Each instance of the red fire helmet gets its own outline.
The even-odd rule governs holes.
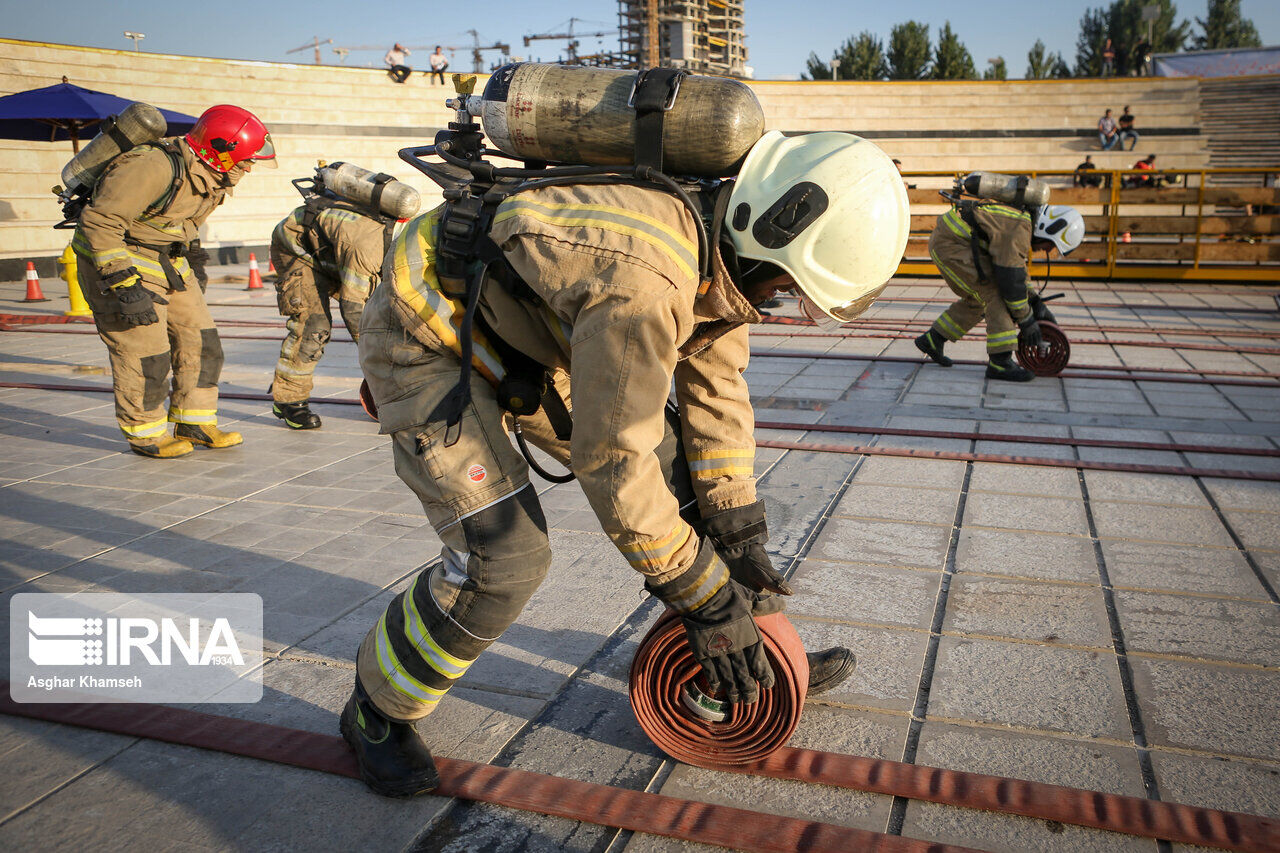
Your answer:
[[[206,110],[184,139],[197,157],[217,172],[228,173],[237,163],[247,160],[256,161],[269,168],[276,168],[275,151],[270,135],[265,126],[254,114],[243,108],[231,105],[217,105]]]

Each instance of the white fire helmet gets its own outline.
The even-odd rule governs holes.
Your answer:
[[[770,262],[788,273],[797,284],[806,314],[823,325],[835,325],[852,320],[868,308],[897,269],[906,245],[910,224],[910,211],[903,180],[891,159],[873,143],[850,133],[820,132],[788,137],[771,130],[752,147],[735,182],[725,220],[738,257]]]
[[[1073,207],[1057,205],[1042,205],[1037,209],[1033,229],[1033,237],[1053,242],[1058,249],[1061,255],[1065,256],[1081,244],[1085,233],[1085,226],[1083,216]]]

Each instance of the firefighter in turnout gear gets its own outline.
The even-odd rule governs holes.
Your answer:
[[[220,449],[241,443],[241,435],[217,429],[217,386],[224,358],[219,336],[187,257],[199,227],[257,161],[274,168],[274,149],[265,126],[251,113],[238,107],[223,105],[208,109],[184,138],[167,138],[123,152],[112,161],[94,187],[91,199],[80,214],[72,243],[78,259],[82,286],[98,331],[110,353],[117,421],[133,452],[156,458],[171,458],[191,452],[193,443]],[[175,423],[173,436],[168,435],[166,422]]]
[[[387,255],[383,281],[366,306],[359,345],[361,365],[377,405],[382,432],[390,434],[396,472],[415,493],[443,544],[440,560],[422,571],[373,626],[358,650],[356,687],[339,721],[369,787],[386,796],[413,796],[439,784],[433,762],[412,724],[431,713],[477,658],[518,616],[551,565],[547,526],[526,462],[508,438],[507,423],[575,473],[605,532],[651,592],[679,613],[711,688],[730,702],[754,703],[774,679],[752,616],[778,611],[790,589],[768,558],[764,505],[755,492],[753,418],[747,383],[748,325],[761,319],[755,307],[778,291],[796,289],[814,309],[850,320],[891,275],[905,243],[909,219],[902,182],[887,155],[849,133],[819,133],[790,138],[770,132],[753,147],[736,181],[723,182],[724,237],[710,240],[711,276],[700,282],[697,222],[679,198],[655,186],[604,182],[539,186],[501,200],[486,233],[493,249],[477,288],[469,341],[462,283],[443,273],[441,223],[449,204],[410,221]],[[827,691],[848,677],[855,662],[848,648],[811,654],[810,693]],[[514,352],[546,369],[541,408],[523,409],[510,391],[519,360]],[[687,463],[685,498],[667,471]],[[803,251],[810,242],[839,246],[839,254]],[[559,423],[571,409],[572,431]],[[667,400],[673,385],[678,415]]]
[[[1032,250],[1058,250],[1064,256],[1080,244],[1084,233],[1083,217],[1073,208],[1046,204],[1027,209],[991,199],[959,201],[938,219],[929,241],[929,254],[958,299],[936,319],[929,330],[914,340],[917,348],[942,367],[950,367],[953,361],[942,352],[946,342],[957,341],[985,317],[988,360],[986,375],[989,379],[1019,382],[1031,381],[1035,375],[1012,360],[1020,340],[1034,347],[1042,342],[1038,321],[1052,319],[1038,294],[1027,287],[1027,268]]]
[[[321,419],[308,408],[315,368],[332,333],[331,297],[337,299],[342,319],[354,339],[358,340],[362,311],[379,280],[388,224],[348,205],[331,204],[313,212],[302,205],[277,225],[272,234],[271,257],[277,271],[277,297],[280,314],[286,317],[287,334],[280,351],[272,386],[273,413],[292,429],[314,429],[321,426]]]

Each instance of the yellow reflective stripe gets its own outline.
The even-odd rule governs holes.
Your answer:
[[[699,479],[708,479],[721,476],[751,476],[754,472],[754,451],[748,447],[686,454],[691,472]]]
[[[1030,213],[1002,205],[983,205],[982,209],[987,212],[1008,218],[1030,222]]]
[[[945,311],[935,322],[941,329],[945,337],[951,341],[955,341],[960,339],[964,336],[965,332]]]
[[[113,248],[97,251],[92,248],[81,231],[77,229],[72,238],[73,249],[89,257],[97,267],[101,268],[114,261],[126,259],[129,253],[124,247]]]
[[[436,275],[433,231],[438,225],[438,213],[434,211],[422,216],[403,231],[393,245],[392,286],[396,295],[422,320],[441,342],[460,355],[461,343],[458,332],[466,306],[459,300],[451,299],[442,292]],[[496,384],[505,376],[505,370],[491,346],[478,330],[474,330],[472,366],[490,382]]]
[[[930,250],[930,254],[931,258],[940,271],[963,292],[971,296],[981,304],[985,306],[985,300],[975,291],[954,271],[949,266],[939,259],[937,255],[934,251]]]
[[[1016,329],[1011,331],[993,334],[988,334],[986,343],[988,348],[992,348],[1001,347],[1017,343],[1018,333]]]
[[[686,544],[693,532],[691,527],[682,520],[678,520],[676,525],[669,533],[659,539],[647,540],[619,546],[619,550],[632,566],[640,571],[661,569],[665,564],[667,558]]]
[[[121,431],[127,436],[133,438],[141,438],[152,437],[158,435],[165,434],[167,421],[162,419],[157,421],[136,425],[131,425],[119,424]]]
[[[196,424],[208,424],[213,425],[217,423],[217,409],[205,410],[170,408],[169,412],[168,420],[175,423]]]
[[[475,661],[462,659],[447,652],[432,638],[427,630],[414,601],[414,593],[425,572],[419,574],[410,588],[403,596],[403,606],[406,637],[411,641],[425,662],[439,674],[451,680],[461,677]]]
[[[405,672],[391,647],[387,632],[384,613],[377,626],[376,651],[380,671],[394,689],[420,703],[435,706],[447,691],[431,687],[422,683]]]
[[[704,571],[681,590],[673,594],[666,602],[679,613],[687,613],[697,609],[713,596],[728,582],[730,575],[726,565],[717,554],[713,553],[712,558]]]
[[[1015,301],[1006,301],[1005,303],[1012,313],[1021,313],[1022,309],[1028,308],[1029,303],[1027,298]]]
[[[278,373],[295,376],[310,376],[314,374],[315,369],[317,362],[306,362],[300,367],[293,365],[292,361],[287,357],[282,356],[277,362],[276,371]]]
[[[350,288],[362,293],[367,293],[370,289],[370,282],[368,276],[362,276],[352,268],[344,267],[339,272],[339,277],[344,288]]]
[[[972,231],[959,214],[957,210],[953,208],[942,216],[942,221],[956,234],[966,240],[970,239]]]
[[[504,202],[494,220],[495,224],[519,216],[525,216],[554,226],[598,228],[642,240],[669,257],[685,275],[695,275],[697,260],[696,246],[675,229],[661,221],[626,209],[603,205],[542,203],[517,197]]]

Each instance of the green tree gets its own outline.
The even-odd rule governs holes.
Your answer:
[[[1195,18],[1203,31],[1203,35],[1195,36],[1194,43],[1195,49],[1225,49],[1261,46],[1261,40],[1253,22],[1241,16],[1240,0],[1208,0],[1207,18],[1203,19]]]
[[[841,80],[884,80],[888,74],[888,65],[881,40],[868,30],[855,37],[848,38],[834,54],[832,59],[837,63],[837,78]],[[806,63],[806,73],[802,73],[802,79],[819,80],[832,80],[831,64],[822,62],[812,51]]]
[[[977,79],[977,74],[971,54],[952,30],[948,20],[939,32],[939,39],[934,51],[934,60],[931,78],[939,80],[954,80]]]
[[[816,53],[811,51],[806,62],[806,70],[800,74],[802,80],[828,80],[832,79],[832,70],[830,65],[819,58]]]
[[[916,80],[925,79],[929,76],[931,50],[928,25],[917,21],[908,21],[894,26],[891,31],[888,53],[889,77],[894,80]]]
[[[1109,36],[1107,10],[1102,8],[1086,10],[1080,21],[1080,30],[1077,38],[1075,74],[1080,77],[1102,77],[1103,63],[1102,56],[1106,41]]]
[[[1053,77],[1070,77],[1070,71],[1060,54],[1056,52],[1047,52],[1042,40],[1037,39],[1031,50],[1027,53],[1028,67],[1025,75],[1026,79],[1047,79]]]
[[[848,39],[837,53],[836,57],[839,62],[839,79],[862,80],[881,80],[887,78],[889,70],[882,41],[870,31],[864,31],[855,38]]]
[[[1007,67],[1003,57],[998,56],[993,60],[989,61],[989,67],[983,72],[983,80],[1007,80]]]
[[[1107,38],[1111,39],[1116,55],[1116,73],[1122,77],[1140,70],[1141,58],[1138,48],[1151,32],[1150,53],[1177,52],[1183,48],[1189,37],[1191,25],[1188,21],[1174,22],[1178,11],[1171,0],[1114,0],[1110,6],[1086,10],[1080,22],[1080,31],[1077,39],[1076,76],[1102,76],[1102,53]],[[1142,21],[1142,10],[1145,5],[1158,6],[1157,16],[1153,22]]]

